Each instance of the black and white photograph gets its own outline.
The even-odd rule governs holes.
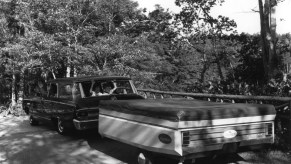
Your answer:
[[[0,0],[0,164],[291,164],[291,0]]]

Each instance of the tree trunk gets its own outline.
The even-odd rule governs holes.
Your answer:
[[[24,97],[24,84],[25,80],[24,82],[25,76],[25,74],[23,70],[22,72],[20,72],[19,86],[18,95],[18,100],[22,101]]]
[[[221,63],[220,63],[219,59],[217,59],[217,63],[216,61],[219,77],[220,75],[220,80],[223,81],[224,81],[224,77],[222,71]]]
[[[263,6],[262,0],[258,0],[259,4],[260,17],[261,25],[261,30],[262,50],[262,55],[264,66],[264,74],[266,78],[267,79],[271,79],[275,74],[278,70],[278,66],[276,52],[275,53],[276,35],[276,21],[275,14],[276,10],[275,8],[276,4],[276,0],[265,0],[265,4]]]
[[[69,66],[67,66],[66,75],[66,77],[71,77],[71,67]]]
[[[199,78],[200,83],[203,83],[204,82],[205,74],[208,69],[210,64],[209,63],[207,60],[205,54],[204,56],[203,66],[200,76],[200,80]]]
[[[262,0],[258,0],[259,4],[260,19],[261,29],[261,38],[262,54],[264,70],[264,74],[267,79],[268,79],[268,58],[269,54],[268,47],[265,37],[266,39],[266,28],[268,25],[265,18],[263,4]]]
[[[15,106],[17,101],[16,92],[16,75],[17,74],[13,73],[12,78],[12,89],[11,102],[12,106]]]
[[[269,59],[270,67],[269,76],[274,76],[278,71],[278,60],[276,52],[276,17],[276,0],[270,0],[270,7],[269,5],[270,11],[270,34],[271,38],[269,39],[268,40],[270,46],[269,53]]]
[[[67,65],[66,77],[76,77],[77,76],[77,72],[75,71],[77,71],[75,67],[72,65],[68,66]]]

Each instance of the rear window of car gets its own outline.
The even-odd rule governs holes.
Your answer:
[[[60,87],[59,94],[59,98],[65,99],[68,100],[72,100],[72,84],[64,84],[66,85],[61,85]]]
[[[53,83],[49,84],[51,85],[47,85],[50,86],[48,88],[49,92],[48,93],[48,97],[55,98],[57,98],[57,84]]]

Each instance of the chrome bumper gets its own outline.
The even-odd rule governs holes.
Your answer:
[[[77,130],[83,130],[95,128],[98,128],[98,119],[90,120],[81,120],[73,119],[73,121],[74,125]]]
[[[273,144],[273,137],[266,137],[268,138],[261,139],[257,139],[242,141],[235,143],[221,143],[216,145],[208,146],[203,147],[203,151],[199,152],[195,151],[198,149],[202,150],[200,149],[202,148],[192,147],[183,147],[183,156],[187,156],[193,158],[197,158],[206,157],[210,155],[211,154],[215,154],[234,153],[232,152],[227,152],[229,151],[224,149],[224,145],[233,144],[237,144],[237,146],[234,152],[241,152],[253,150],[262,149],[262,147],[268,145]]]

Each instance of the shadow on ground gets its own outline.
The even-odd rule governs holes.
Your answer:
[[[0,163],[3,164],[62,164],[108,164],[115,164],[124,163],[110,156],[109,156],[101,151],[95,149],[88,145],[88,138],[92,141],[94,137],[98,142],[102,143],[98,134],[94,135],[90,134],[90,136],[84,133],[78,134],[72,134],[68,136],[62,136],[55,132],[53,126],[49,124],[42,124],[39,126],[34,127],[30,127],[27,119],[22,121],[17,121],[18,127],[5,121],[6,123],[0,123],[1,132],[3,132],[0,138]],[[108,145],[104,144],[100,146],[108,147]],[[1,122],[4,120],[0,120]]]

